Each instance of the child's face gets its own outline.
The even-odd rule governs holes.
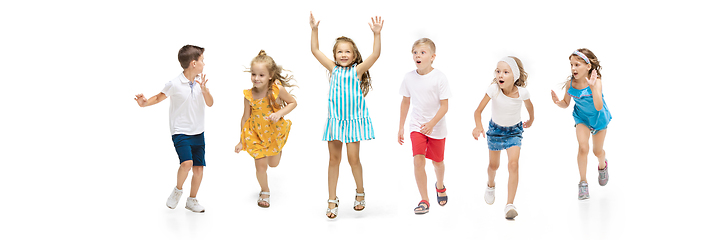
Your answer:
[[[572,56],[570,60],[571,69],[571,73],[574,78],[577,79],[584,79],[587,77],[592,65],[591,64],[587,64],[583,59],[578,56]]]
[[[354,52],[354,50],[351,43],[342,41],[344,42],[339,42],[337,46],[336,51],[334,54],[335,58],[335,60],[339,65],[343,67],[347,67],[352,65],[355,59]]]
[[[205,65],[204,60],[204,55],[200,55],[198,59],[199,60],[195,60],[192,62],[191,63],[197,71],[198,73],[202,73]]]
[[[509,64],[503,61],[499,61],[501,62],[498,62],[497,67],[495,70],[495,77],[501,89],[511,89],[514,84],[514,79],[515,79],[511,68],[510,68]]]
[[[270,82],[271,78],[270,72],[268,71],[267,64],[265,63],[260,62],[252,64],[251,69],[251,78],[253,85],[254,88],[259,89],[267,89],[268,83]]]
[[[416,65],[417,69],[426,69],[431,66],[432,63],[436,55],[435,54],[430,48],[427,44],[420,44],[416,46],[412,49],[413,59]]]

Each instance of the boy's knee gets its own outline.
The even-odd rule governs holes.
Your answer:
[[[185,160],[187,161],[183,161],[180,165],[181,170],[190,171],[193,166],[193,161],[191,160]]]
[[[192,166],[192,170],[194,174],[201,173],[203,172],[204,168],[204,166]]]

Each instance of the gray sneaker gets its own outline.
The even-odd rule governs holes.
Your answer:
[[[175,186],[173,190],[173,191],[166,201],[166,206],[170,208],[171,209],[175,209],[176,205],[177,206],[181,196],[182,196],[183,192],[182,190],[178,190]]]
[[[599,185],[601,186],[605,186],[609,180],[608,169],[607,159],[605,159],[605,163],[606,165],[604,169],[598,169],[599,174],[598,177]]]
[[[582,181],[578,184],[579,190],[578,200],[582,200],[590,198],[589,193],[588,186],[587,182],[583,181]]]

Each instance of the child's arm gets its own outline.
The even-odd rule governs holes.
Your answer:
[[[373,52],[361,63],[357,67],[358,78],[360,79],[363,74],[376,62],[380,55],[381,49],[381,39],[380,34],[384,21],[380,17],[376,16],[375,19],[371,18],[373,24],[369,24],[374,35]]]
[[[335,66],[334,61],[325,56],[319,49],[318,36],[318,31],[319,21],[316,22],[311,11],[310,20],[310,25],[312,30],[311,37],[311,52],[315,57],[328,71],[332,71]]]
[[[143,94],[137,94],[135,98],[135,99],[140,107],[145,107],[153,105],[158,103],[166,99],[168,97],[163,93],[162,92],[154,96],[149,99],[146,99]]]
[[[596,70],[593,70],[590,79],[587,80],[589,85],[592,90],[593,103],[596,110],[598,111],[602,110],[603,105],[602,96],[602,86],[601,79],[597,78],[597,74]]]
[[[433,119],[427,123],[421,125],[421,129],[420,131],[421,133],[426,135],[430,135],[433,131],[434,126],[442,119],[447,112],[448,110],[448,99],[439,100],[441,105],[440,108],[437,112]]]
[[[531,126],[534,120],[534,108],[532,103],[530,99],[526,99],[528,100],[524,100],[525,105],[527,109],[529,115],[529,119],[525,122],[523,123],[523,127],[526,128],[532,127]]]
[[[249,100],[246,98],[244,98],[244,112],[241,121],[241,135],[242,137],[242,132],[244,128],[244,126],[246,122],[251,115],[251,109]],[[239,142],[235,147],[235,152],[238,153],[243,150],[242,144],[244,140],[241,138]]]
[[[272,113],[266,118],[270,120],[276,122],[281,118],[292,111],[297,105],[297,102],[295,98],[287,92],[287,91],[283,86],[279,85],[277,85],[279,89],[279,97],[282,101],[286,102],[286,106],[276,112]]]
[[[473,131],[473,137],[477,140],[478,140],[481,133],[484,139],[485,137],[484,129],[482,125],[481,115],[484,110],[484,109],[491,99],[487,94],[485,94],[474,114],[475,122],[476,126]]]
[[[203,96],[204,99],[207,106],[211,108],[214,103],[214,100],[207,87],[206,88],[206,83],[210,80],[205,78],[206,75],[205,74],[201,74],[202,81],[201,82],[197,82],[199,83],[202,90]]]
[[[401,146],[404,142],[404,127],[408,111],[409,111],[410,101],[410,97],[406,97],[404,95],[403,98],[401,102],[400,111],[400,119],[398,135],[398,142]]]
[[[567,94],[567,89],[568,89],[573,86],[571,86],[571,81],[567,81],[567,82],[564,88],[566,89],[565,91],[564,98],[561,100],[560,101],[554,91],[555,90],[551,90],[551,94],[553,102],[558,106],[562,108],[566,108],[569,106],[570,102],[570,96],[571,95]]]

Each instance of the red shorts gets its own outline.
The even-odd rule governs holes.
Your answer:
[[[418,155],[425,155],[425,157],[432,160],[436,162],[441,162],[444,160],[445,138],[441,139],[434,139],[427,136],[421,133],[417,132],[411,132],[410,137],[412,142],[413,156]]]

